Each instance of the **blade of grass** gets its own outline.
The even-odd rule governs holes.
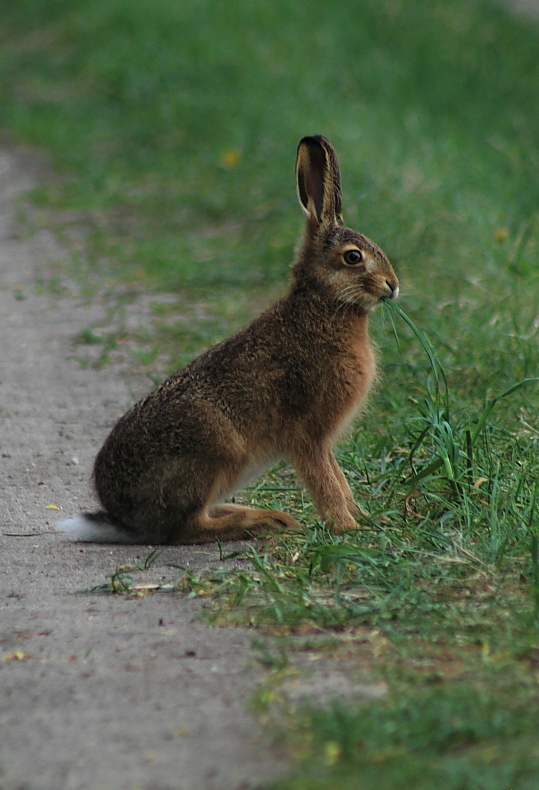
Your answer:
[[[445,373],[432,346],[428,338],[416,325],[412,320],[394,300],[387,299],[383,299],[383,305],[385,309],[395,312],[410,328],[420,343],[428,358],[435,381],[436,385],[436,399],[438,399],[440,386],[440,382],[442,386],[441,398],[446,419],[449,419],[449,389]]]
[[[475,427],[471,433],[471,444],[473,445],[479,436],[498,402],[509,395],[530,384],[539,382],[539,377],[530,377],[522,380],[514,384],[495,397],[489,400],[478,421]]]

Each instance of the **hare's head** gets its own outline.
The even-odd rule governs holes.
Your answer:
[[[370,310],[383,298],[397,298],[399,289],[398,281],[389,261],[383,251],[365,236],[345,226],[342,216],[342,202],[339,167],[336,154],[330,143],[324,137],[318,135],[302,138],[298,148],[296,171],[299,201],[307,217],[305,236],[293,272],[298,282],[306,282],[323,292],[336,304],[354,305],[365,310]]]

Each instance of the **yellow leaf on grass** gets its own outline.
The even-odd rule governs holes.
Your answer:
[[[339,759],[341,755],[341,747],[337,742],[333,741],[328,741],[325,745],[324,750],[326,759],[326,763],[330,766],[334,765]]]
[[[236,149],[228,149],[223,152],[221,159],[221,163],[228,167],[232,167],[236,165],[239,161],[241,157],[241,153]]]
[[[484,477],[480,477],[474,482],[473,486],[477,489],[478,489],[486,482],[488,482],[488,478]]]
[[[11,652],[10,652],[3,655],[2,659],[4,662],[16,660],[20,661],[31,658],[32,656],[23,652],[22,650],[16,650]]]

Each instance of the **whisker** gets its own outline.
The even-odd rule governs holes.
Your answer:
[[[361,289],[355,285],[350,285],[343,289],[337,298],[342,302],[348,302],[353,301],[358,294],[359,294]]]
[[[361,286],[355,285],[350,285],[345,288],[341,292],[338,297],[339,300],[345,303],[352,304],[356,302],[358,297],[362,292]]]
[[[341,291],[341,292],[334,300],[336,304],[336,308],[331,319],[337,318],[341,310],[343,319],[349,311],[357,301],[357,297],[361,294],[361,287],[357,285],[349,285]]]

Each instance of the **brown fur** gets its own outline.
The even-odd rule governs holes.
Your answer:
[[[251,478],[282,457],[290,459],[310,493],[322,518],[340,528],[355,527],[358,510],[349,487],[334,457],[332,446],[364,404],[376,375],[375,360],[368,333],[368,312],[384,297],[396,297],[399,283],[385,254],[366,237],[344,226],[341,214],[340,176],[336,155],[328,141],[318,136],[303,138],[298,149],[297,174],[299,199],[307,217],[305,233],[292,269],[292,281],[287,294],[244,329],[208,351],[177,372],[124,415],[110,433],[96,459],[94,471],[95,488],[106,513],[92,516],[109,522],[143,543],[193,543],[240,538],[281,526],[299,526],[295,519],[286,513],[221,503]],[[351,265],[342,256],[352,249],[361,252],[363,263]]]

